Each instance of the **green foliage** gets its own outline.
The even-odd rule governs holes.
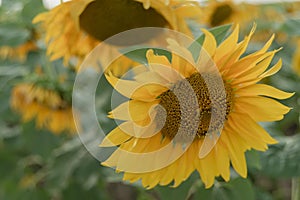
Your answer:
[[[28,40],[29,40],[30,36],[31,36],[30,31],[25,28],[22,27],[22,24],[16,24],[9,23],[5,24],[1,24],[0,31],[0,46],[10,46],[14,47],[24,43]]]
[[[300,160],[300,135],[295,135],[297,136],[280,138],[280,142],[276,145],[272,145],[268,151],[262,154],[261,159],[261,172],[268,175],[272,177],[291,178],[300,176],[300,164],[299,166]]]
[[[300,36],[300,32],[299,28],[300,24],[300,20],[298,19],[294,19],[290,18],[292,19],[288,19],[281,25],[280,30],[285,32],[291,35],[296,36]]]
[[[196,183],[196,186],[194,186],[193,191],[190,195],[190,196],[189,200],[205,199],[216,200],[235,200],[241,199],[241,197],[246,200],[254,200],[255,198],[255,194],[253,189],[252,184],[248,179],[239,178],[235,178],[233,179],[227,183],[223,182],[216,182],[214,187],[209,189],[205,189],[200,182]]]
[[[39,29],[31,23],[34,16],[39,13],[45,11],[41,0],[4,0],[0,10],[0,47],[5,46],[15,47],[28,41],[34,39],[38,47],[37,51],[28,53],[27,58],[24,62],[10,59],[0,59],[0,168],[0,199],[18,200],[61,199],[99,199],[108,200],[113,199],[114,190],[107,188],[119,186],[126,188],[134,194],[138,200],[165,200],[169,199],[182,200],[196,200],[200,199],[215,200],[226,200],[283,199],[283,189],[279,191],[283,178],[288,180],[300,176],[300,172],[299,99],[299,76],[292,71],[291,60],[296,48],[294,41],[300,34],[300,21],[296,17],[287,15],[284,21],[271,23],[262,19],[257,21],[258,31],[267,30],[286,34],[287,42],[275,41],[270,49],[285,47],[274,59],[282,58],[284,65],[279,74],[264,81],[269,84],[288,91],[296,91],[295,97],[283,102],[294,109],[281,121],[265,125],[267,130],[278,139],[279,143],[275,145],[271,145],[266,153],[253,150],[246,152],[249,175],[248,179],[239,178],[232,170],[231,180],[227,183],[219,177],[212,188],[206,189],[200,180],[199,175],[195,173],[178,187],[166,186],[158,186],[151,190],[146,190],[142,187],[140,182],[133,184],[122,182],[122,174],[117,173],[112,169],[102,167],[99,162],[88,153],[78,136],[64,134],[56,135],[46,130],[37,128],[34,121],[23,123],[20,115],[10,108],[10,99],[12,87],[21,82],[33,82],[43,87],[56,90],[68,101],[72,101],[72,88],[76,74],[74,70],[63,66],[61,60],[49,61],[42,39],[34,38]],[[112,120],[107,118],[107,114],[112,108],[108,100],[113,90],[104,77],[99,83],[96,105],[98,119],[105,134],[114,128],[117,124]],[[120,53],[129,51],[126,56],[138,62],[147,64],[146,53],[151,47],[137,48],[122,49]],[[196,42],[189,48],[196,60],[205,37],[199,30],[200,25],[189,23],[196,37]],[[208,30],[216,37],[216,43],[220,44],[226,37],[231,29],[231,25],[225,25]],[[163,49],[152,48],[157,55],[165,55],[169,60],[173,59],[170,52]],[[248,53],[262,47],[261,41],[256,41],[249,46]],[[43,76],[38,76],[33,72],[38,65],[43,69]],[[274,4],[273,7],[283,13],[282,4]],[[278,182],[275,189],[268,186],[268,182]],[[125,101],[125,97],[118,95],[120,102]],[[63,85],[60,81],[62,75],[66,79]],[[290,193],[290,185],[285,189]],[[89,143],[93,143],[88,137]]]

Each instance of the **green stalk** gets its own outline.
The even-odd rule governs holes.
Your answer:
[[[300,200],[300,177],[295,177],[297,178],[293,178],[292,181],[292,193],[291,200]]]

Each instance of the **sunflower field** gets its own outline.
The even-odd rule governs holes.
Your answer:
[[[300,200],[300,30],[300,1],[167,0],[0,0],[0,200],[64,200],[73,199],[126,200],[289,200]]]

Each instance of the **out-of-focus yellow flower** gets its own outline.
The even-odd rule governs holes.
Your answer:
[[[171,62],[165,56],[155,55],[152,50],[147,51],[148,66],[140,73],[135,75],[133,80],[118,79],[108,72],[107,79],[118,92],[130,99],[110,112],[108,117],[123,121],[118,127],[111,131],[101,143],[101,147],[118,146],[117,150],[102,164],[111,167],[115,167],[118,172],[124,172],[124,180],[134,182],[140,179],[144,187],[152,188],[159,184],[164,186],[173,182],[175,187],[188,178],[196,169],[207,188],[213,185],[216,177],[220,176],[227,182],[230,178],[230,162],[237,173],[243,177],[247,177],[247,167],[244,152],[253,149],[264,151],[268,148],[267,144],[276,144],[275,140],[260,126],[258,122],[274,121],[281,120],[290,109],[274,99],[287,99],[294,94],[284,92],[265,84],[258,84],[259,81],[276,73],[281,67],[281,59],[269,69],[268,68],[275,54],[279,50],[268,51],[274,37],[269,40],[262,49],[246,56],[242,57],[254,32],[254,27],[248,36],[239,42],[239,26],[218,46],[214,37],[210,32],[203,30],[205,37],[203,48],[199,53],[199,59],[195,62],[191,52],[174,41],[170,41],[170,49],[173,53]],[[212,119],[212,109],[216,112],[217,118]],[[222,86],[218,85],[218,77],[221,78]],[[218,72],[208,66],[216,66]],[[224,88],[224,97],[219,93]],[[225,115],[224,121],[221,120],[221,115]],[[212,64],[207,58],[212,58]],[[192,133],[195,128],[196,134]],[[179,56],[177,52],[182,52]],[[165,112],[165,121],[163,118]]]
[[[293,56],[292,61],[292,67],[295,72],[300,76],[300,40],[299,38],[296,44],[297,44],[296,50]]]
[[[283,5],[285,9],[286,13],[292,16],[297,15],[299,15],[300,6],[300,2],[298,1],[293,1],[291,2],[282,2]]]
[[[74,0],[69,2],[65,2],[51,10],[45,13],[39,14],[33,21],[33,23],[42,22],[42,26],[45,30],[46,33],[45,38],[46,43],[50,46],[47,47],[47,54],[51,56],[51,60],[55,60],[59,58],[64,58],[64,64],[68,65],[69,60],[74,56],[82,62],[83,58],[100,42],[86,34],[81,30],[79,30],[71,14],[71,9],[73,5],[77,3],[81,4],[82,2],[79,0]]]
[[[209,27],[213,27],[218,26],[225,24],[231,23],[245,25],[249,24],[250,21],[254,19],[257,14],[257,10],[255,6],[250,4],[244,3],[236,3],[231,0],[219,0],[221,1],[213,0],[209,0],[204,8],[203,6],[203,15],[201,21]]]
[[[36,46],[35,42],[31,41],[29,41],[16,47],[6,46],[1,46],[0,49],[0,58],[5,59],[14,59],[23,62],[26,60],[27,56],[27,55],[30,51],[34,51],[37,50],[37,46]]]
[[[121,32],[134,28],[144,27],[148,26],[155,27],[167,27],[187,34],[191,34],[185,19],[195,17],[199,15],[200,10],[197,3],[184,0],[183,1],[169,0],[133,0],[129,1],[111,0],[73,0],[62,4],[47,12],[38,15],[33,21],[35,23],[41,22],[46,32],[46,42],[49,46],[47,52],[53,60],[63,57],[65,65],[74,57],[78,59],[77,65],[80,65],[85,56],[89,54],[98,44],[109,37]],[[107,45],[107,52],[111,51],[109,45]]]
[[[23,83],[25,84],[20,84],[14,87],[12,91],[11,104],[12,108],[18,112],[21,113],[23,121],[26,122],[35,119],[38,128],[45,128],[51,131],[56,134],[66,131],[74,134],[76,130],[73,117],[71,104],[64,100],[56,91],[33,85],[35,84]]]
[[[262,42],[266,40],[268,38],[275,32],[276,32],[276,41],[282,44],[283,43],[288,39],[287,34],[281,31],[277,30],[275,30],[276,28],[276,24],[284,23],[282,22],[286,19],[282,12],[279,11],[275,8],[271,6],[267,6],[265,7],[260,7],[259,11],[256,17],[256,20],[261,24],[258,29],[257,33],[254,35],[253,40],[255,42]]]

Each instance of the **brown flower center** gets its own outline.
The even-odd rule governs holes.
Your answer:
[[[92,36],[101,41],[103,41],[108,38],[121,32],[136,28],[147,27],[165,27],[168,23],[162,15],[152,8],[144,9],[143,4],[132,0],[97,0],[90,3],[83,12],[80,16],[80,27]],[[120,40],[108,41],[117,45],[123,45],[136,44],[140,42],[146,41],[154,37],[156,33],[149,33],[141,35],[135,35],[130,38],[130,34],[125,40],[118,41]]]
[[[211,131],[215,131],[221,129],[225,120],[232,109],[232,91],[231,86],[227,83],[223,82],[225,89],[225,92],[223,91],[223,96],[219,91],[223,90],[220,86],[217,75],[196,73],[191,76],[174,84],[171,88],[160,96],[160,105],[163,107],[158,107],[156,122],[158,127],[162,127],[161,132],[163,136],[172,139],[177,135],[177,141],[183,143],[202,138],[207,135]],[[215,116],[212,121],[212,110]],[[206,86],[208,81],[210,89]]]
[[[210,18],[210,24],[212,27],[221,25],[222,24],[232,15],[233,11],[232,7],[230,5],[226,4],[222,5],[221,5],[216,8]]]

